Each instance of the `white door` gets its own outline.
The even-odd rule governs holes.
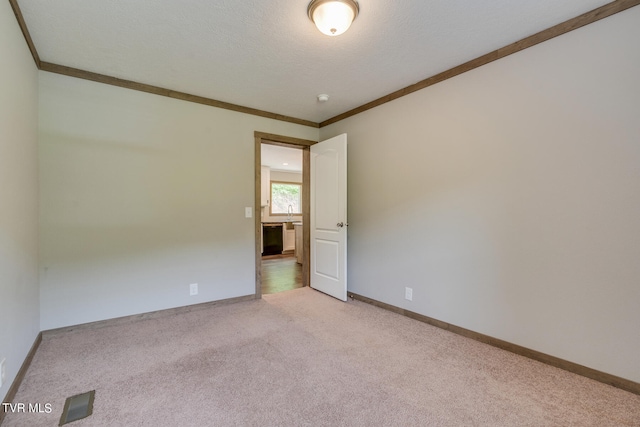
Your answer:
[[[310,214],[311,242],[310,253],[311,287],[341,300],[347,301],[347,280],[346,276],[347,266],[347,135],[343,134],[311,146],[310,191],[311,216]]]

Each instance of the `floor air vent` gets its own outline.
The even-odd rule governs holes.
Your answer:
[[[59,425],[60,426],[88,417],[92,414],[95,390],[70,397],[66,399],[62,416]]]

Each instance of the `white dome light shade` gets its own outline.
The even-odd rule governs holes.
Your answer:
[[[308,14],[310,18],[321,32],[329,36],[336,36],[344,33],[349,27],[358,14],[359,8],[358,3],[353,0],[313,0],[309,5],[308,10]]]

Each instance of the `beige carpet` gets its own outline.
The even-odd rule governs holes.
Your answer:
[[[441,330],[354,300],[345,304],[305,287],[251,301],[94,330],[78,331],[44,338],[17,396],[15,402],[52,404],[52,413],[8,414],[2,426],[57,426],[66,397],[95,389],[94,415],[69,426],[505,426],[640,426],[640,396],[632,394]]]

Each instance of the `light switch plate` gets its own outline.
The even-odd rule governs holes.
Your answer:
[[[252,210],[254,210],[250,207],[245,207],[245,217],[248,218],[252,218]]]

